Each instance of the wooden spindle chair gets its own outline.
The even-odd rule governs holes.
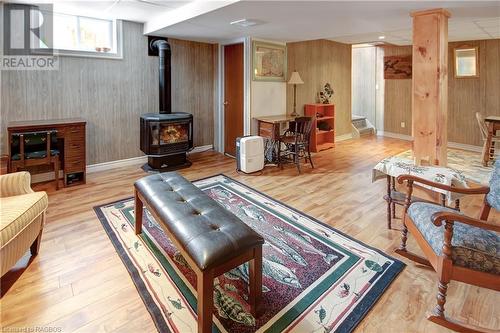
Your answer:
[[[500,146],[500,136],[493,134],[488,141],[488,137],[492,134],[489,133],[488,127],[486,124],[485,119],[481,113],[476,112],[476,118],[478,122],[479,128],[480,126],[481,135],[483,142],[483,146],[482,157],[486,167],[488,162],[494,160],[495,150],[495,145],[497,142]]]
[[[312,117],[298,117],[292,122],[290,122],[290,128],[279,138],[278,147],[278,164],[282,169],[284,160],[291,160],[297,167],[299,174],[301,173],[300,162],[300,158],[303,158],[310,163],[313,169],[314,165],[312,161],[310,150],[310,140],[312,128]],[[286,150],[281,150],[283,145]]]

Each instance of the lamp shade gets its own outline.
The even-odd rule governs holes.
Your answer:
[[[304,83],[301,78],[298,72],[296,71],[292,72],[292,73],[288,82],[288,84],[302,84]]]

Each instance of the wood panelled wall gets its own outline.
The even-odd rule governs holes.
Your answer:
[[[297,112],[303,115],[304,109],[304,104],[312,103],[316,103],[317,99],[317,93],[321,90],[325,83],[330,83],[334,91],[333,102],[335,104],[336,116],[335,128],[337,136],[352,133],[351,114],[351,45],[325,40],[314,40],[301,42],[287,43],[288,65],[288,78],[293,71],[298,71],[305,84],[297,85]],[[287,85],[287,110],[293,110],[293,85]]]
[[[449,72],[448,91],[448,141],[478,146],[482,145],[481,136],[474,113],[479,112],[486,116],[491,115],[500,116],[500,38],[491,40],[469,41],[449,43],[448,49],[449,53],[449,61],[448,68]],[[411,80],[385,80],[385,100],[384,131],[403,134],[411,135]],[[463,45],[479,46],[479,60],[480,76],[476,78],[464,78],[458,79],[454,77],[454,67],[453,48]],[[385,55],[396,55],[411,54],[411,46],[398,47],[390,46],[384,48]],[[406,121],[406,128],[400,128],[400,121]]]
[[[474,145],[478,146],[482,144],[480,131],[476,120],[475,113],[479,112],[486,116],[493,115],[500,116],[500,39],[489,40],[449,43],[449,63],[448,120],[448,141]],[[464,44],[471,45],[479,47],[479,64],[480,76],[477,78],[466,78],[458,79],[454,77],[453,49]]]
[[[173,112],[185,112],[192,113],[194,117],[194,146],[210,145],[214,144],[214,126],[215,100],[217,93],[217,88],[216,80],[217,78],[218,48],[216,44],[212,44],[174,39],[169,39],[172,50],[172,108]]]
[[[384,131],[389,132],[407,135],[411,135],[411,128],[412,120],[411,111],[412,89],[412,83],[411,79],[400,79],[394,80],[384,80]],[[403,46],[399,47],[395,46],[388,46],[383,48],[383,55],[385,56],[412,55],[412,46]],[[383,57],[379,58],[382,63],[376,66],[381,70],[383,70]],[[401,122],[405,122],[405,128],[401,128]]]
[[[148,39],[142,34],[143,28],[142,24],[130,22],[123,22],[123,60],[117,60],[77,57],[60,57],[59,71],[3,71],[1,79],[1,112],[2,124],[1,133],[2,153],[6,152],[7,140],[5,129],[9,121],[80,117],[87,120],[87,162],[91,164],[142,156],[139,146],[139,115],[149,112],[158,112],[158,58],[147,56]],[[187,41],[171,40],[172,52],[172,105],[174,111],[184,111],[194,114],[194,146],[213,144],[213,127],[216,53],[217,49],[216,45]]]

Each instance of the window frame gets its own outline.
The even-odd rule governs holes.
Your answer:
[[[457,79],[466,79],[473,78],[471,79],[479,78],[480,74],[479,51],[479,47],[477,46],[465,44],[455,47],[453,51],[454,63],[454,77]],[[462,50],[474,50],[475,56],[475,74],[473,75],[464,75],[460,73],[459,72],[458,54]]]
[[[113,39],[113,44],[117,43],[115,52],[111,52],[107,53],[103,52],[84,50],[63,49],[55,48],[48,51],[55,56],[87,57],[92,58],[115,59],[123,59],[123,24],[122,20],[114,19],[105,19],[98,17],[94,17],[70,14],[64,13],[54,12],[50,14],[56,14],[72,16],[76,18],[77,40],[80,45],[80,18],[84,18],[111,21],[111,36]],[[45,54],[44,49],[40,48],[36,50],[36,54]]]

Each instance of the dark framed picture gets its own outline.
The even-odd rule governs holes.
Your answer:
[[[412,58],[411,54],[406,56],[384,56],[384,79],[412,79]]]

